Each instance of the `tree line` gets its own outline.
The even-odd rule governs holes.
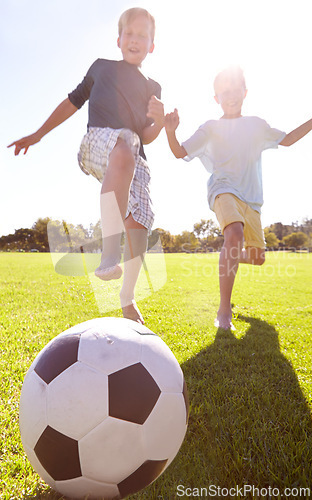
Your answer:
[[[85,228],[82,224],[77,225],[69,224],[64,221],[53,220],[47,217],[38,219],[31,228],[20,228],[13,233],[0,238],[0,251],[38,251],[42,252],[57,251],[64,252],[71,251],[75,252],[80,251],[96,252],[101,251],[101,226],[100,221]],[[199,252],[206,253],[220,250],[223,244],[223,237],[218,226],[211,219],[203,220],[194,224],[193,231],[184,231],[180,234],[174,235],[164,229],[158,228],[153,231],[149,239],[149,251],[158,248],[156,244],[160,239],[163,251],[167,253],[185,252],[190,253]],[[312,219],[305,218],[301,223],[295,222],[289,225],[285,225],[280,222],[274,223],[264,229],[264,234],[267,248],[271,250],[285,249],[296,250],[305,248],[312,252]]]

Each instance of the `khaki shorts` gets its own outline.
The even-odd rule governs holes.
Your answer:
[[[231,193],[223,193],[216,196],[213,210],[214,209],[223,235],[225,227],[234,222],[242,222],[244,226],[244,243],[245,247],[255,247],[263,249],[265,248],[265,242],[261,222],[260,213],[253,209],[247,204]]]
[[[130,188],[128,205],[126,218],[131,212],[133,219],[151,231],[154,219],[154,213],[150,193],[150,172],[147,162],[139,155],[140,145],[140,139],[135,133],[127,129],[118,129],[90,127],[89,132],[83,137],[78,155],[78,162],[81,169],[85,174],[93,176],[102,183],[107,169],[110,154],[120,136],[128,145],[134,154],[136,165],[133,179]]]

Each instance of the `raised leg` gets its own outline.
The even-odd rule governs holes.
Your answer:
[[[121,139],[118,139],[115,147],[111,153],[107,170],[102,184],[100,206],[101,204],[101,215],[103,246],[101,262],[100,266],[95,271],[96,276],[104,280],[107,280],[120,278],[122,271],[119,264],[121,258],[120,243],[121,235],[124,230],[124,221],[128,205],[129,191],[135,168],[135,160],[132,152],[128,145]]]

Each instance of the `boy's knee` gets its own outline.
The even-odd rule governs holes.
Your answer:
[[[265,261],[265,251],[264,249],[256,248],[250,248],[250,246],[247,250],[250,263],[254,265],[259,266],[263,265]]]
[[[255,260],[254,265],[256,265],[260,266],[264,264],[265,262],[265,253],[263,250],[263,253],[259,253],[261,254],[257,256]]]
[[[135,167],[135,159],[132,151],[126,142],[120,139],[119,138],[110,156],[110,162],[115,162],[113,163],[123,169],[133,172]]]

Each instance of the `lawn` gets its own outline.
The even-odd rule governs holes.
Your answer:
[[[189,390],[190,402],[190,417],[186,438],[175,460],[159,479],[147,489],[131,497],[132,500],[170,500],[189,497],[206,498],[262,498],[254,493],[241,490],[246,485],[252,486],[257,493],[273,491],[272,498],[281,498],[285,488],[293,489],[291,498],[304,498],[300,488],[312,488],[312,369],[311,364],[312,342],[312,254],[267,253],[267,263],[261,267],[240,266],[233,296],[236,331],[232,333],[216,329],[213,323],[218,305],[218,254],[166,254],[167,279],[163,287],[143,299],[139,304],[147,325],[167,343],[181,364]],[[50,254],[0,254],[0,354],[1,381],[0,498],[4,500],[15,499],[59,499],[32,470],[23,451],[18,431],[18,409],[20,392],[24,377],[33,359],[49,340],[70,326],[104,314],[122,316],[120,311],[100,311],[92,283],[85,276],[68,276],[55,273]]]

